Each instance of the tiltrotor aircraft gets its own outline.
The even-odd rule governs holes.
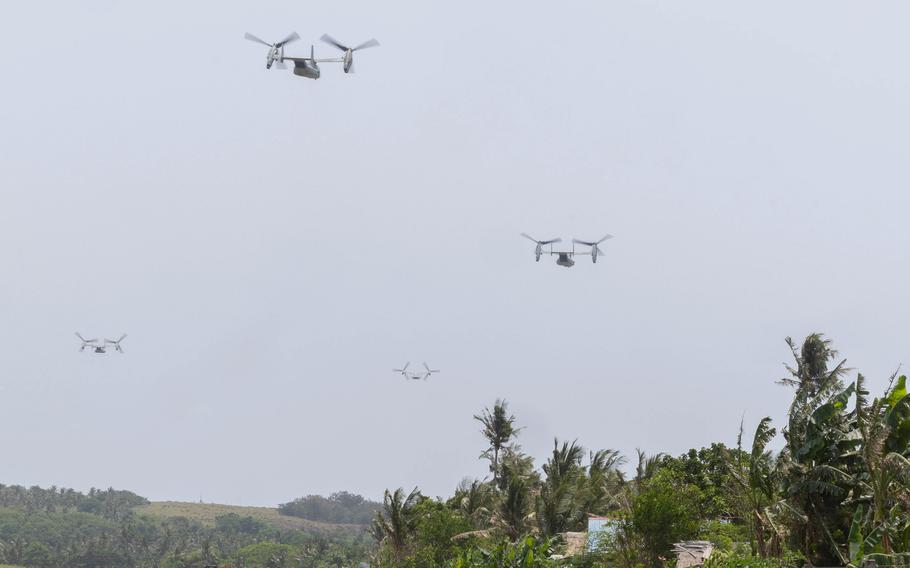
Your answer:
[[[106,338],[101,341],[97,338],[89,339],[85,339],[78,331],[74,334],[80,339],[82,343],[78,351],[83,352],[87,347],[95,353],[106,353],[109,345],[113,345],[114,349],[121,354],[125,352],[120,344],[123,339],[127,337],[127,334],[122,334],[120,338],[116,340],[106,339]]]
[[[353,52],[380,45],[376,39],[371,39],[355,47],[349,47],[342,44],[327,34],[322,35],[321,40],[343,51],[342,58],[315,59],[315,47],[311,45],[310,57],[290,57],[284,55],[284,47],[289,43],[298,40],[300,36],[294,31],[288,36],[277,43],[269,43],[249,33],[244,34],[245,39],[265,45],[269,48],[266,60],[266,68],[270,70],[273,65],[278,69],[287,69],[286,60],[294,63],[293,74],[307,78],[318,79],[321,73],[318,63],[331,62],[342,63],[344,72],[349,74],[354,72]]]
[[[408,369],[410,362],[407,362],[403,368],[399,369],[393,369],[393,372],[399,373],[408,380],[426,380],[434,373],[438,373],[441,371],[432,369],[424,362],[423,364],[425,371],[409,371]]]
[[[521,233],[521,236],[530,240],[536,244],[535,251],[535,258],[538,263],[542,254],[558,255],[556,262],[559,266],[570,267],[575,266],[574,256],[579,255],[590,255],[594,264],[599,256],[604,254],[599,245],[613,236],[611,235],[606,235],[598,241],[584,241],[577,239],[572,239],[573,246],[571,250],[567,251],[554,251],[552,245],[558,243],[563,242],[561,238],[545,240],[538,240],[525,233]],[[589,252],[575,252],[575,244],[591,247]],[[545,245],[549,245],[549,250],[544,249]]]

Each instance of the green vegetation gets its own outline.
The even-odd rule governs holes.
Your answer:
[[[280,505],[278,509],[281,514],[293,516],[311,520],[337,524],[369,524],[380,507],[378,503],[366,500],[361,496],[342,491],[334,493],[327,498],[316,495],[311,495]]]
[[[91,490],[87,495],[68,489],[9,486],[0,486],[0,560],[29,568],[201,568],[208,566],[228,565],[238,568],[323,568],[355,565],[368,559],[371,547],[366,525],[348,525],[324,523],[282,515],[275,509],[188,503],[154,503],[127,491]]]
[[[371,531],[378,544],[372,564],[384,567],[431,568],[577,567],[656,568],[672,563],[672,543],[695,538],[716,542],[717,550],[707,568],[763,568],[804,565],[859,565],[867,558],[881,566],[910,566],[910,404],[905,377],[892,377],[884,393],[870,402],[863,375],[845,385],[848,369],[822,334],[811,334],[800,347],[787,338],[795,362],[780,383],[794,391],[786,422],[780,428],[785,447],[776,454],[767,449],[778,432],[768,417],[760,421],[749,448],[744,448],[741,428],[736,449],[717,443],[676,456],[638,452],[634,476],[628,477],[621,468],[626,458],[609,449],[588,452],[576,441],[555,440],[552,453],[539,470],[516,442],[522,429],[502,399],[476,416],[487,444],[479,457],[489,462],[490,479],[464,480],[446,501],[425,498],[417,489],[388,491]],[[601,532],[598,551],[582,555],[575,532],[586,530],[588,514],[612,518],[609,530]]]
[[[554,440],[552,452],[538,468],[517,442],[522,430],[503,399],[475,416],[484,440],[479,458],[489,463],[488,479],[464,479],[449,499],[430,499],[416,488],[387,490],[381,505],[344,492],[325,497],[306,496],[275,509],[186,503],[152,503],[128,491],[92,490],[86,495],[69,489],[0,486],[0,561],[30,568],[200,568],[216,566],[239,568],[349,568],[366,561],[374,568],[660,568],[673,564],[673,543],[690,539],[711,540],[717,547],[706,568],[795,568],[805,565],[858,567],[871,559],[879,566],[910,566],[910,403],[905,376],[893,376],[881,396],[872,398],[860,373],[849,384],[846,364],[821,334],[812,334],[799,346],[788,339],[794,360],[781,384],[794,392],[785,423],[775,427],[770,418],[761,419],[749,443],[741,427],[735,449],[719,443],[673,456],[636,452],[633,474],[624,473],[625,457],[610,449],[587,450],[576,440]],[[610,519],[598,537],[597,551],[585,552],[588,515]],[[780,432],[784,448],[774,453],[768,447]]]
[[[365,530],[363,526],[338,524],[314,521],[282,514],[280,509],[261,507],[248,507],[203,503],[175,502],[155,502],[133,508],[134,512],[139,514],[162,519],[180,517],[197,522],[206,527],[214,527],[218,519],[230,515],[253,519],[258,522],[283,530],[295,530],[328,537],[344,537],[362,534]]]

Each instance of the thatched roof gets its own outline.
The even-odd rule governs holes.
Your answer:
[[[484,529],[482,530],[475,530],[457,534],[451,537],[451,541],[458,541],[468,539],[473,537],[482,538],[489,538],[491,534],[491,530]]]
[[[674,544],[674,551],[677,556],[677,561],[676,568],[688,568],[696,566],[701,566],[710,556],[713,551],[714,544],[708,541],[687,541]]]

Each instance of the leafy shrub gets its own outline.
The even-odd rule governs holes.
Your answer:
[[[718,521],[708,521],[701,524],[698,534],[698,538],[702,540],[706,540],[714,543],[717,550],[729,553],[734,551],[734,543],[749,542],[749,537],[747,527],[731,523],[726,523]]]

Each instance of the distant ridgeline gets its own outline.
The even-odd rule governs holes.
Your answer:
[[[361,496],[342,491],[331,494],[328,498],[317,495],[309,495],[278,506],[279,513],[315,521],[338,524],[369,524],[381,507],[380,503],[367,500]]]
[[[197,503],[150,503],[147,499],[129,491],[92,489],[86,494],[72,489],[7,486],[0,484],[0,567],[7,564],[32,568],[193,568],[216,565],[242,566],[246,568],[285,567],[294,559],[306,559],[300,566],[355,566],[367,559],[374,546],[365,527],[284,516],[274,508],[233,506]],[[368,502],[359,497],[344,493],[321,500],[335,507],[306,509],[320,518],[337,518],[353,523],[358,511]],[[298,501],[307,503],[314,498],[309,497]]]

